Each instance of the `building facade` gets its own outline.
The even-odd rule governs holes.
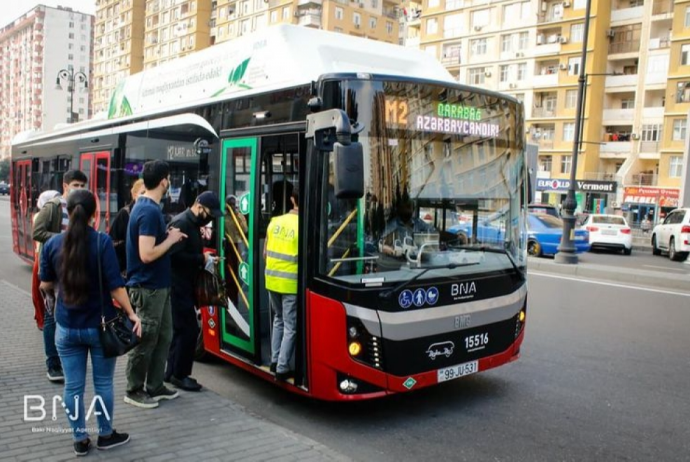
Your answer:
[[[91,72],[91,64],[93,16],[74,11],[69,8],[53,8],[39,5],[0,30],[0,130],[0,158],[9,155],[11,140],[17,133],[28,130],[51,130],[56,124],[88,118],[91,114],[88,83]],[[60,89],[55,86],[60,74]],[[87,79],[80,79],[81,72]]]
[[[576,176],[582,188],[578,194],[579,209],[590,211],[621,209],[637,222],[651,212],[658,221],[670,208],[679,205],[677,201],[690,95],[690,1],[591,0],[591,7],[586,64],[585,108]],[[573,163],[573,145],[586,4],[586,0],[487,1],[483,0],[426,0],[421,6],[423,14],[403,19],[408,27],[407,42],[415,40],[415,27],[419,27],[420,47],[439,58],[461,83],[488,88],[510,94],[524,102],[528,141],[539,145],[537,200],[558,204],[564,200]],[[684,89],[686,79],[688,83],[687,100]]]
[[[315,28],[393,43],[399,43],[399,17],[400,0],[244,0],[238,1],[214,0],[213,4],[211,24],[211,41],[217,44],[271,25],[286,23]]]

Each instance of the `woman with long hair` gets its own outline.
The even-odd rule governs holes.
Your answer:
[[[57,325],[56,344],[63,367],[65,383],[63,400],[73,434],[75,454],[79,456],[87,455],[91,445],[90,437],[86,430],[84,396],[86,378],[87,358],[91,356],[95,394],[94,399],[99,433],[97,448],[104,451],[129,442],[129,434],[116,432],[113,428],[114,392],[113,382],[116,359],[104,357],[98,331],[103,309],[106,321],[116,316],[113,298],[132,321],[135,334],[141,336],[141,322],[132,309],[119,268],[114,248],[110,237],[95,230],[92,226],[96,212],[96,199],[90,191],[83,189],[71,192],[66,200],[69,222],[66,232],[51,238],[43,247],[40,262],[41,290],[57,293],[55,316]],[[99,252],[102,277],[99,277]]]
[[[139,196],[145,192],[145,188],[143,179],[138,179],[132,184],[131,191],[131,202],[119,210],[111,225],[109,233],[113,241],[122,274],[126,274],[126,250],[127,230],[131,211]]]

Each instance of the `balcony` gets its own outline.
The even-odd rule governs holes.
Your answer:
[[[616,181],[616,173],[594,172],[587,172],[583,175],[585,180],[596,181]]]
[[[603,122],[607,124],[616,125],[616,124],[623,125],[627,125],[632,123],[634,119],[635,111],[634,109],[604,109],[603,114]]]
[[[535,75],[533,78],[533,87],[550,87],[558,85],[558,76],[557,72],[552,74],[540,75]]]
[[[415,48],[419,48],[420,44],[420,37],[413,37],[411,38],[406,38],[405,41],[405,46],[408,47]]]
[[[534,57],[549,55],[556,54],[560,53],[561,48],[561,44],[558,42],[554,43],[537,45],[534,49]]]
[[[637,174],[633,174],[631,177],[631,182],[625,185],[627,186],[656,186],[658,181],[658,175],[651,173],[641,173]]]
[[[550,13],[542,13],[538,14],[538,23],[541,24],[554,22],[563,20],[563,16],[549,12]]]
[[[606,78],[605,85],[607,88],[622,87],[635,87],[637,84],[639,78],[639,74],[630,74],[626,75],[608,76]]]
[[[445,56],[441,58],[441,63],[445,66],[457,66],[461,64],[461,57],[457,55],[451,55],[449,56]],[[419,40],[417,37],[417,41],[419,42]],[[408,45],[406,46],[410,46],[412,45]]]
[[[663,121],[664,113],[666,108],[662,106],[660,107],[647,107],[643,108],[642,116],[644,121],[649,121],[650,119],[658,121]]]
[[[600,153],[605,154],[624,154],[626,155],[632,153],[632,142],[615,142],[605,142],[600,145]]]
[[[661,143],[658,141],[641,141],[640,144],[640,148],[639,152],[642,153],[658,153],[660,146]]]
[[[610,54],[627,53],[634,53],[639,52],[640,48],[640,40],[631,40],[633,41],[618,42],[614,42],[609,44],[608,50]]]
[[[315,6],[322,6],[322,0],[298,0],[298,7]]]
[[[613,10],[611,13],[611,22],[635,20],[636,19],[642,19],[644,7],[640,6],[641,7],[628,8]]]
[[[305,13],[307,14],[300,15],[298,21],[299,26],[319,28],[321,27],[321,14],[309,13]]]
[[[667,36],[663,37],[650,38],[648,44],[649,42],[648,49],[650,50],[665,49],[670,48],[670,37]]]
[[[553,149],[554,145],[554,141],[551,139],[539,139],[537,143],[540,148],[543,149]]]
[[[556,112],[555,108],[535,107],[533,107],[532,112],[532,117],[535,118],[543,118],[556,117]]]
[[[658,1],[654,1],[652,15],[664,15],[668,14],[670,15],[673,11],[673,0],[662,0]]]

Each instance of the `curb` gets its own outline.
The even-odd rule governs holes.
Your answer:
[[[686,291],[690,290],[690,274],[674,274],[643,270],[582,263],[575,265],[558,264],[551,260],[538,259],[530,257],[527,264],[528,271],[534,271],[552,274],[561,274],[603,281],[627,283],[665,289],[670,289]]]

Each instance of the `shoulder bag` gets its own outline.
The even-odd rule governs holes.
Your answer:
[[[99,330],[99,335],[103,350],[104,356],[109,358],[123,355],[132,349],[139,343],[139,339],[133,331],[133,325],[121,309],[116,309],[117,315],[112,319],[106,322],[105,313],[105,301],[103,291],[103,283],[101,259],[101,236],[98,232],[97,251],[97,256],[99,280],[99,288],[101,307],[101,324]]]
[[[210,306],[227,307],[228,304],[224,285],[219,281],[218,275],[217,261],[212,267],[200,270],[195,283],[196,307]]]

